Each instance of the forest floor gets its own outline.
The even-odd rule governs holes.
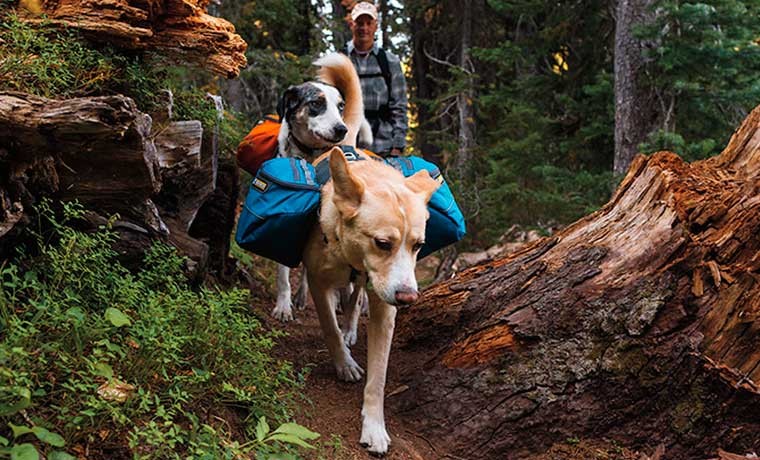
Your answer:
[[[312,460],[363,460],[372,458],[359,444],[361,425],[361,410],[364,382],[346,383],[337,379],[324,342],[316,313],[311,302],[304,311],[295,311],[296,320],[283,324],[268,315],[274,303],[260,298],[259,304],[252,306],[269,326],[285,331],[287,335],[279,340],[274,353],[276,357],[292,362],[296,369],[309,368],[304,388],[305,404],[297,410],[295,417],[296,422],[322,434],[319,444],[323,447],[320,453],[308,458]],[[388,460],[471,460],[450,453],[448,440],[442,439],[431,440],[419,435],[403,417],[390,411],[386,403],[386,425],[392,441],[389,453],[384,458]],[[623,448],[610,440],[580,440],[572,439],[554,446],[544,453],[526,458],[523,460],[650,460],[647,456]],[[386,401],[403,390],[401,365],[393,364],[405,362],[404,350],[396,349],[391,352],[386,388]],[[357,362],[366,370],[366,316],[360,320],[358,342],[352,349],[352,353]]]

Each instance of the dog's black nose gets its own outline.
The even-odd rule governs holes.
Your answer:
[[[346,126],[341,124],[342,125],[335,125],[333,129],[333,138],[339,140],[343,140],[343,139],[347,133],[348,130]]]
[[[401,290],[397,290],[395,293],[395,300],[400,304],[404,305],[408,305],[414,303],[418,299],[419,295],[418,291],[410,289],[405,289]]]

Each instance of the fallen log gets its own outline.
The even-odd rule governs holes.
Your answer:
[[[154,144],[150,138],[151,118],[138,111],[133,101],[123,96],[79,98],[57,101],[16,92],[0,92],[0,146],[7,148],[8,153],[3,160],[12,166],[9,180],[27,188],[31,187],[34,193],[58,194],[62,200],[78,200],[87,207],[96,208],[106,212],[132,216],[135,203],[142,203],[159,190],[158,164]],[[33,187],[29,186],[29,181],[45,185]]]
[[[217,185],[219,155],[218,140],[219,134],[218,125],[204,134],[200,121],[180,121],[170,123],[156,138],[163,187],[154,199],[169,230],[169,241],[192,260],[188,270],[192,278],[202,279],[205,274],[209,258],[209,247],[207,243],[191,236],[189,232],[202,206],[209,200]],[[218,96],[207,96],[215,103],[218,120],[223,116],[223,108]],[[215,224],[222,227],[235,220],[233,215],[229,222],[219,221]],[[228,243],[223,247],[228,249]]]
[[[442,439],[457,457],[472,459],[522,459],[569,438],[610,438],[629,448],[665,445],[664,459],[713,458],[720,447],[733,452],[754,451],[760,442],[760,282],[760,106],[743,123],[720,156],[688,164],[670,151],[637,157],[611,200],[600,210],[514,254],[478,265],[426,290],[417,304],[399,313],[395,348],[407,358],[393,364],[407,390],[387,399],[390,411],[401,417],[428,439]]]
[[[66,0],[44,1],[31,0],[24,3],[27,8],[21,10],[23,19],[31,23],[41,23],[76,29],[93,41],[110,43],[128,49],[155,51],[163,58],[182,64],[189,62],[229,78],[235,78],[246,64],[245,51],[247,46],[244,40],[236,34],[234,26],[226,20],[208,15],[206,11],[208,0],[118,0],[110,1]]]
[[[65,201],[78,200],[88,211],[86,227],[93,230],[109,222],[120,237],[115,247],[123,263],[130,267],[138,266],[146,249],[156,240],[170,242],[188,259],[187,274],[195,280],[201,281],[211,260],[214,270],[223,271],[229,248],[229,234],[234,221],[234,204],[238,191],[237,171],[225,171],[223,187],[215,196],[216,203],[207,203],[216,190],[219,160],[219,125],[204,131],[199,121],[171,121],[171,110],[167,109],[164,124],[155,127],[149,116],[137,110],[132,100],[123,96],[77,98],[57,101],[15,92],[0,92],[0,259],[12,255],[21,231],[32,219],[35,206],[43,196]],[[203,222],[193,236],[188,234],[200,210],[204,205]],[[223,113],[221,102],[217,96],[209,96],[216,104],[220,118]]]

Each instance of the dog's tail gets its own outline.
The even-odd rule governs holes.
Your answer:
[[[315,60],[314,65],[320,66],[318,76],[323,82],[335,86],[342,93],[345,100],[345,106],[343,116],[348,132],[345,138],[345,144],[356,147],[358,134],[364,121],[364,108],[360,81],[357,73],[352,63],[348,57],[340,53],[332,53]]]

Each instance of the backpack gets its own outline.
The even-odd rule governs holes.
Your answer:
[[[316,167],[302,159],[294,158],[274,158],[264,163],[251,183],[238,223],[235,238],[239,246],[254,253],[291,267],[296,267],[300,262],[311,230],[316,223],[320,199],[320,187],[329,180],[329,159],[324,159]],[[358,155],[352,147],[341,146],[348,161],[385,161],[407,177],[422,169],[427,169],[433,178],[441,184],[432,196],[428,206],[430,216],[426,228],[426,242],[418,254],[420,258],[461,239],[466,231],[464,218],[449,188],[439,170],[435,165],[419,157],[392,157],[385,159],[380,158],[368,160]]]
[[[466,233],[466,226],[464,216],[456,203],[453,195],[441,172],[436,165],[417,156],[392,156],[385,158],[385,162],[401,172],[406,178],[423,169],[428,170],[430,176],[440,184],[438,189],[434,192],[428,204],[429,218],[426,225],[426,235],[425,244],[418,254],[418,259],[424,257],[437,250],[461,240]]]
[[[298,267],[310,232],[316,222],[320,196],[320,185],[317,183],[313,165],[300,158],[274,158],[263,163],[251,183],[238,222],[235,238],[239,246],[258,255],[271,259],[290,267]]]
[[[358,74],[360,79],[373,78],[380,76],[384,79],[387,89],[389,99],[390,99],[392,90],[392,77],[386,51],[382,48],[378,48],[377,59],[381,72],[379,73]],[[378,110],[365,110],[365,115],[372,126],[373,134],[376,133],[377,128],[376,125],[379,120],[388,120],[390,117],[390,108],[388,99]],[[348,44],[339,52],[349,57]]]
[[[278,136],[281,124],[279,115],[267,115],[260,122],[255,125],[249,133],[238,146],[236,158],[239,166],[246,171],[255,176],[263,163],[277,156]]]

